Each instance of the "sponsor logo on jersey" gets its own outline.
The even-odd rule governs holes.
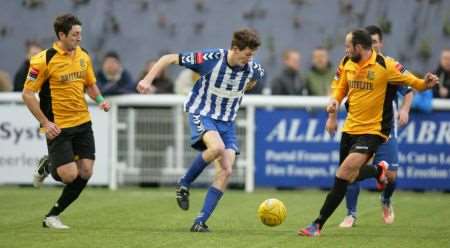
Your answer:
[[[396,68],[399,72],[404,73],[406,71],[406,67],[399,63],[397,63],[395,67],[396,67]]]
[[[195,63],[198,64],[202,64],[204,62],[203,53],[201,52],[199,52],[195,54]]]
[[[29,73],[27,77],[27,79],[32,81],[36,80],[39,74],[39,70],[35,68],[31,67]]]

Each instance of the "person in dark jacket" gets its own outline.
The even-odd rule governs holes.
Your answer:
[[[104,96],[113,95],[118,95],[123,94],[136,93],[135,88],[136,85],[132,78],[131,74],[125,69],[124,69],[119,56],[116,51],[111,51],[106,53],[103,60],[102,69],[96,73],[97,80],[97,84]]]
[[[283,54],[283,63],[284,67],[280,73],[271,81],[271,95],[308,95],[307,86],[306,88],[305,80],[301,77],[300,73],[301,63],[301,54],[297,50],[291,49],[287,49]]]
[[[440,84],[439,84],[433,88],[433,96],[436,98],[444,98],[449,99],[450,97],[450,48],[446,48],[448,49],[444,49],[441,53],[440,63],[438,67],[435,72],[435,74],[439,77],[440,81]]]
[[[18,92],[22,92],[24,84],[25,81],[28,73],[30,62],[30,58],[36,54],[42,51],[43,49],[39,43],[35,41],[28,41],[25,43],[26,51],[26,57],[25,61],[21,64],[20,68],[16,71],[14,78],[13,87],[13,91]]]

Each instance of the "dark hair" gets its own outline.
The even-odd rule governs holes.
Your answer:
[[[103,61],[107,59],[108,58],[113,58],[119,61],[120,61],[120,57],[118,53],[115,51],[108,51],[104,56]]]
[[[82,25],[81,21],[75,16],[71,14],[64,14],[59,16],[58,15],[55,19],[54,24],[54,30],[58,39],[60,38],[59,36],[59,32],[63,32],[66,36],[67,35],[74,25]]]
[[[236,46],[239,50],[243,50],[248,47],[249,48],[253,50],[256,50],[261,44],[261,42],[259,37],[257,33],[253,30],[248,28],[244,28],[236,31],[233,33],[233,37],[231,45],[231,47],[235,47]]]
[[[365,26],[365,30],[371,35],[378,35],[381,42],[383,40],[383,36],[381,28],[375,25],[370,25],[366,27]]]
[[[365,30],[361,29],[357,29],[353,31],[352,32],[352,42],[353,46],[357,46],[355,45],[360,44],[364,50],[370,50],[372,47],[372,40],[370,34]]]

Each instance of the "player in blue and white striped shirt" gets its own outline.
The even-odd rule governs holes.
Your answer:
[[[211,215],[225,190],[232,172],[232,166],[239,151],[234,121],[244,93],[255,85],[264,75],[264,71],[260,65],[251,61],[261,42],[256,32],[249,29],[242,29],[234,32],[230,49],[207,49],[200,51],[165,55],[160,58],[143,80],[138,83],[137,90],[141,93],[148,93],[152,87],[151,83],[157,74],[171,64],[178,64],[193,70],[201,76],[192,89],[184,105],[185,111],[189,113],[189,121],[192,135],[191,140],[192,147],[200,151],[185,175],[179,180],[176,193],[177,201],[180,208],[184,210],[189,210],[189,188],[191,184],[201,173],[207,165],[213,161],[218,163],[219,172],[207,192],[202,210],[195,220],[191,228],[191,232],[208,232],[209,230],[205,223]]]

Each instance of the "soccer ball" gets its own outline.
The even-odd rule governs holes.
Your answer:
[[[264,201],[259,205],[258,209],[257,214],[262,223],[266,225],[271,227],[280,225],[285,219],[287,215],[287,210],[284,204],[280,200],[273,198]]]

